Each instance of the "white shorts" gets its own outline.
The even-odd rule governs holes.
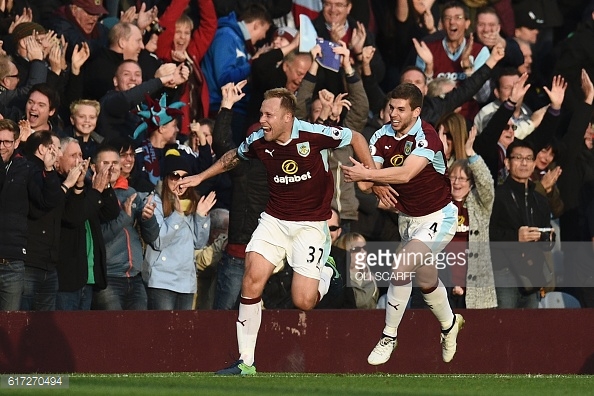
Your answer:
[[[280,220],[264,212],[260,216],[259,223],[246,248],[246,252],[257,252],[278,268],[283,266],[285,258],[295,272],[306,277],[319,280],[321,271],[329,255],[331,242],[327,221],[290,221]]]
[[[400,233],[403,245],[413,239],[418,240],[426,244],[433,253],[441,252],[452,239],[455,234],[457,226],[458,214],[457,207],[452,203],[448,203],[443,209],[427,215],[419,217],[413,217],[400,213],[398,220]]]

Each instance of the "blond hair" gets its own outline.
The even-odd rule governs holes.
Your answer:
[[[71,103],[69,108],[70,110],[70,114],[73,115],[75,114],[80,106],[90,106],[96,109],[97,116],[99,116],[100,110],[100,104],[99,102],[95,100],[85,99],[81,99],[75,101]]]

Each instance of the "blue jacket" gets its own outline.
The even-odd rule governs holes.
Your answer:
[[[194,261],[194,249],[204,248],[208,240],[210,229],[210,218],[195,214],[187,216],[174,212],[165,219],[161,199],[157,194],[153,200],[156,204],[155,215],[160,228],[159,237],[147,246],[142,272],[143,278],[148,287],[169,290],[179,293],[195,293],[197,289],[196,271]]]
[[[141,217],[147,195],[143,193],[138,193],[132,204],[132,216],[130,216],[122,209],[117,218],[101,224],[101,229],[105,243],[107,272],[107,277],[132,277],[137,275],[141,272],[143,260],[143,250],[141,239],[146,243],[151,243],[159,237],[159,226],[155,216],[145,221]],[[114,187],[115,194],[122,208],[127,199],[137,191],[130,187],[126,189]],[[139,225],[140,235],[135,227],[135,223]]]
[[[218,19],[218,28],[211,44],[201,63],[202,69],[206,79],[209,91],[210,101],[210,112],[214,113],[218,112],[222,100],[221,87],[230,82],[237,83],[249,77],[251,72],[251,66],[248,60],[249,56],[243,33],[239,25],[234,11],[227,16]],[[249,92],[246,85],[243,91],[247,95],[234,105],[234,111],[242,114],[246,114],[249,97]]]

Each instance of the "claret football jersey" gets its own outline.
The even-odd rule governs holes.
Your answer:
[[[417,217],[427,215],[441,209],[451,202],[451,189],[447,173],[447,165],[442,143],[437,133],[430,124],[422,121],[418,118],[416,122],[406,136],[399,138],[389,123],[380,128],[370,139],[370,149],[374,162],[381,163],[383,168],[390,167],[400,167],[410,155],[420,156],[427,159],[428,163],[420,172],[407,183],[399,184],[393,184],[392,187],[399,193],[397,209],[407,215]]]
[[[329,172],[328,161],[328,150],[344,146],[350,144],[352,133],[350,129],[320,125],[294,119],[291,139],[284,144],[265,141],[263,129],[252,133],[238,148],[238,155],[245,159],[254,157],[260,159],[266,168],[270,197],[265,212],[281,220],[298,221],[322,221],[331,218],[331,202],[333,194],[333,175]]]

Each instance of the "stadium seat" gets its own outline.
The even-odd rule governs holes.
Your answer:
[[[581,308],[580,302],[573,296],[564,292],[554,291],[546,294],[544,298],[540,300],[539,304],[539,308]]]

